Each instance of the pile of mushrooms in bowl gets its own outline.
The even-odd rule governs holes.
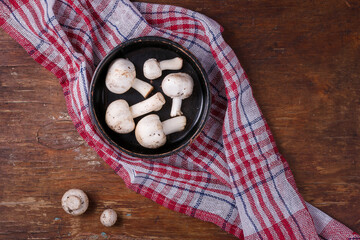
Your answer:
[[[203,69],[198,61],[188,50],[169,40],[155,37],[145,37],[131,40],[114,49],[101,61],[94,74],[90,88],[90,106],[91,114],[98,132],[112,145],[124,152],[137,157],[160,157],[172,154],[189,145],[201,132],[205,124],[210,108],[210,93],[207,78]]]

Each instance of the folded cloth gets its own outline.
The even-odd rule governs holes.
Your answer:
[[[235,54],[221,36],[222,27],[214,21],[199,13],[175,6],[140,3],[132,3],[126,0],[80,1],[64,0],[10,1],[0,0],[0,24],[5,31],[23,46],[32,58],[57,76],[63,89],[68,111],[78,132],[86,141],[122,178],[129,188],[172,210],[214,223],[226,231],[242,239],[358,239],[360,236],[303,200],[296,187],[293,176],[287,163],[276,148],[274,140],[253,96],[249,82]],[[212,100],[210,116],[203,131],[195,141],[176,155],[153,160],[135,158],[118,151],[108,144],[98,135],[90,118],[88,96],[90,80],[96,65],[113,48],[122,42],[140,36],[161,36],[181,44],[192,52],[199,60],[207,72],[210,81]]]

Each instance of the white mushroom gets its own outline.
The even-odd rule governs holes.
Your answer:
[[[173,117],[182,115],[181,108],[182,100],[188,98],[192,93],[194,84],[193,80],[191,76],[185,73],[173,73],[168,75],[164,78],[161,86],[164,93],[164,94],[173,99],[171,111],[170,116]]]
[[[137,78],[136,79],[136,74],[135,67],[133,63],[127,59],[120,58],[115,60],[111,63],[105,79],[105,83],[107,88],[112,92],[117,94],[121,94],[127,92],[131,87],[133,88],[146,98],[151,91],[153,90],[153,86]]]
[[[184,130],[186,125],[186,116],[180,116],[166,120],[161,123],[159,116],[155,114],[150,114],[141,119],[138,123],[135,130],[135,134],[136,138],[140,145],[144,147],[153,149],[158,148],[162,146],[166,143],[166,135],[167,135]]]
[[[109,227],[113,226],[116,223],[117,219],[117,213],[112,209],[107,209],[105,210],[104,210],[100,217],[100,221],[104,226]]]
[[[63,209],[69,214],[74,215],[80,215],[84,213],[87,209],[89,204],[89,201],[87,196],[82,190],[78,189],[70,189],[63,195],[62,200],[61,199]]]
[[[147,99],[135,104],[130,107],[126,101],[122,99],[117,100],[111,103],[108,107],[105,114],[105,120],[108,126],[113,130],[118,133],[125,134],[133,131],[135,127],[134,118],[138,117],[153,111],[159,111],[165,103],[164,96],[159,92]]]
[[[182,68],[183,64],[183,59],[178,57],[175,58],[158,62],[157,59],[153,58],[148,59],[144,64],[143,69],[144,76],[148,79],[154,79],[158,78],[162,75],[162,71],[165,70],[179,70]]]

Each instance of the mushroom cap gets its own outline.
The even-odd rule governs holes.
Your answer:
[[[108,90],[112,92],[117,94],[121,94],[125,92],[130,89],[136,76],[136,74],[135,67],[133,63],[127,59],[120,58],[115,60],[110,64],[109,69],[106,76],[105,83]]]
[[[104,210],[100,217],[100,221],[104,226],[109,227],[113,226],[116,223],[117,219],[117,213],[112,209],[107,209],[105,210]]]
[[[162,74],[162,70],[160,66],[160,63],[155,58],[151,58],[147,60],[146,60],[143,66],[143,70],[144,76],[148,79],[154,79],[159,78]]]
[[[163,128],[162,124],[158,115],[154,114],[150,114],[141,119],[138,123],[135,130],[135,134],[136,138],[140,145],[144,147],[153,149],[158,148],[162,146],[166,143],[166,136],[163,130]]]
[[[74,215],[80,215],[84,213],[87,209],[89,204],[89,201],[87,195],[82,190],[78,189],[70,189],[63,195],[62,200],[61,199],[63,209],[69,214]]]
[[[172,98],[179,97],[182,99],[188,98],[192,93],[194,84],[192,77],[188,74],[184,73],[171,73],[166,76],[162,82],[161,86],[164,93],[166,95]]]
[[[123,134],[128,133],[134,130],[135,126],[134,120],[128,104],[125,100],[121,99],[114,101],[108,106],[108,107],[105,114],[105,121],[108,126],[114,131],[118,133]]]

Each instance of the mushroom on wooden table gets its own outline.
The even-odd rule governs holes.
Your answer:
[[[82,214],[87,210],[89,203],[88,197],[87,196],[84,191],[83,191],[79,189],[71,189],[64,193],[64,194],[61,200],[63,209],[69,214],[77,216]]]
[[[130,107],[126,100],[120,99],[112,102],[108,107],[105,114],[105,120],[107,125],[114,131],[118,133],[124,134],[129,133],[134,130],[135,124],[133,119],[146,114],[153,111],[159,111],[165,103],[164,96],[159,92],[147,99],[135,104]]]
[[[136,74],[135,67],[133,63],[127,59],[120,58],[115,60],[111,63],[105,79],[105,83],[108,90],[112,92],[117,94],[121,94],[127,92],[131,88],[133,88],[141,94],[145,99],[153,89],[152,85],[137,78],[136,79]]]
[[[153,149],[158,148],[162,146],[166,143],[166,135],[173,134],[171,133],[179,132],[184,130],[186,125],[186,116],[180,116],[166,120],[161,123],[159,116],[155,114],[151,114],[142,118],[138,123],[135,130],[135,136],[140,145],[144,147]]]
[[[104,210],[100,217],[100,221],[104,226],[109,227],[113,226],[116,223],[117,219],[117,212],[112,209],[107,209],[105,210]]]
[[[144,76],[148,79],[152,80],[158,78],[162,75],[162,71],[167,70],[179,70],[182,68],[183,64],[183,59],[179,57],[174,57],[176,58],[160,61],[160,62],[156,59],[155,58],[151,58],[144,62],[143,69]]]

